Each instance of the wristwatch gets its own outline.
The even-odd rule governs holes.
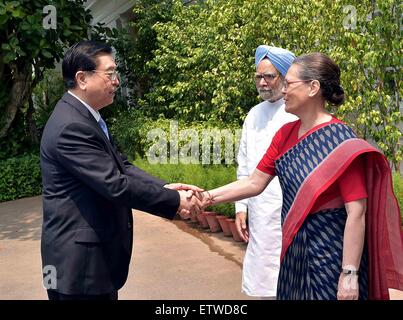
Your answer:
[[[342,268],[342,273],[348,275],[358,275],[359,273],[359,271],[357,270],[348,269]]]

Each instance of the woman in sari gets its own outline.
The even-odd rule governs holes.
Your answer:
[[[283,90],[286,105],[285,110],[298,116],[299,120],[284,125],[276,134],[266,153],[251,176],[218,188],[203,193],[205,205],[234,201],[255,196],[261,193],[275,176],[279,177],[283,193],[282,224],[283,235],[280,272],[278,282],[277,299],[389,299],[388,287],[403,290],[403,235],[400,220],[400,210],[392,188],[391,171],[387,160],[377,149],[355,135],[352,129],[325,110],[326,102],[338,106],[344,102],[344,92],[340,85],[340,69],[331,59],[321,53],[313,53],[296,58],[287,73]]]

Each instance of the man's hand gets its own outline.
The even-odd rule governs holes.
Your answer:
[[[191,215],[195,215],[199,214],[202,209],[202,205],[200,200],[195,196],[193,191],[191,190],[186,191],[182,190],[178,190],[180,197],[180,204],[177,212],[178,212],[180,216],[184,219],[188,219]]]
[[[201,192],[205,190],[193,185],[181,183],[172,183],[163,186],[170,189],[179,191],[180,195],[180,205],[178,209],[178,212],[182,219],[186,219],[190,217],[190,215],[195,215],[200,212],[202,208],[200,202],[202,198]],[[187,191],[186,195],[181,191]],[[192,196],[197,198],[192,200]]]
[[[246,212],[243,212],[241,211],[236,213],[236,217],[235,222],[236,228],[241,238],[244,242],[248,242],[249,238],[249,233],[248,228],[246,224],[246,220],[247,216]]]
[[[186,190],[191,190],[195,192],[201,192],[205,190],[203,189],[193,185],[180,183],[172,183],[170,184],[164,185],[165,188],[167,188],[175,190],[183,190],[188,191]]]

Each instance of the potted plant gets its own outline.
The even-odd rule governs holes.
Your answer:
[[[211,232],[217,232],[221,231],[221,228],[219,223],[216,217],[217,213],[213,211],[204,211],[205,215],[206,218]]]

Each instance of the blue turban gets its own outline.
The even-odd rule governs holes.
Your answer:
[[[260,45],[256,50],[255,57],[255,63],[256,67],[263,59],[267,57],[277,70],[284,76],[285,76],[290,66],[295,59],[295,55],[288,50],[276,47],[264,45]]]

